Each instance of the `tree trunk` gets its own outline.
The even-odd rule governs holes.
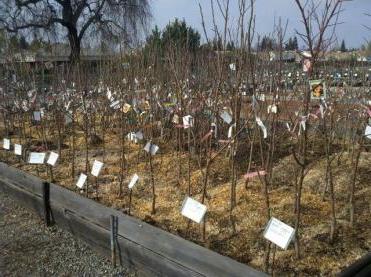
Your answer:
[[[81,40],[79,39],[77,29],[74,27],[68,29],[68,38],[70,46],[71,51],[70,54],[69,59],[71,63],[71,64],[75,64],[79,62],[80,61],[81,45]]]

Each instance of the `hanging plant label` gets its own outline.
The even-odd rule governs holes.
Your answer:
[[[3,148],[7,150],[10,150],[10,140],[6,138],[4,138],[3,141]]]
[[[135,173],[131,180],[129,184],[128,183],[128,188],[131,189],[133,188],[139,179],[139,176],[136,174]]]
[[[187,197],[184,201],[181,210],[181,214],[197,223],[201,223],[202,220],[207,210],[206,206],[193,199],[189,197]]]
[[[91,174],[96,177],[98,177],[101,170],[103,166],[103,163],[99,161],[95,160],[92,167]]]
[[[18,144],[15,144],[14,147],[14,151],[15,155],[17,155],[21,156],[22,154],[22,145]]]
[[[295,230],[290,226],[273,217],[272,217],[268,223],[264,232],[264,238],[272,242],[281,248],[285,250],[286,250],[293,238],[295,233]]]
[[[52,166],[56,166],[55,165],[59,157],[59,155],[57,153],[53,152],[51,152],[48,158],[47,163],[48,164]]]
[[[29,161],[30,164],[43,164],[45,159],[46,153],[31,152],[30,154]]]
[[[82,173],[81,173],[79,178],[76,184],[76,186],[80,188],[81,189],[84,185],[87,179],[87,175],[86,175]]]

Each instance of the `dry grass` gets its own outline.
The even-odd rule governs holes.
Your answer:
[[[219,156],[212,166],[208,188],[208,198],[205,203],[208,207],[206,231],[207,241],[201,239],[202,226],[192,223],[187,233],[187,219],[181,216],[180,209],[183,200],[187,194],[188,184],[187,178],[188,162],[188,153],[181,153],[178,158],[169,144],[160,144],[160,153],[154,157],[155,182],[157,199],[155,215],[151,215],[152,194],[149,177],[149,165],[141,145],[126,143],[126,158],[130,167],[125,171],[125,179],[123,195],[119,197],[120,170],[119,165],[120,156],[118,135],[106,134],[106,152],[104,169],[99,178],[99,200],[106,205],[126,212],[128,207],[128,194],[127,185],[132,175],[136,173],[140,176],[140,180],[133,190],[131,211],[134,216],[170,232],[174,233],[256,268],[262,269],[265,243],[262,233],[267,222],[266,212],[261,184],[258,179],[251,181],[246,189],[241,173],[237,188],[237,205],[233,212],[237,233],[233,234],[230,226],[229,211],[230,188],[228,159],[223,155]],[[370,177],[371,153],[361,153],[360,174],[357,181],[356,206],[356,223],[354,229],[348,225],[347,199],[351,165],[349,156],[345,153],[339,163],[334,161],[334,169],[338,233],[334,244],[329,244],[330,201],[322,198],[325,162],[322,158],[314,161],[304,183],[302,203],[302,227],[301,231],[303,255],[301,260],[295,260],[293,245],[286,251],[277,250],[275,271],[278,275],[297,273],[301,275],[332,275],[370,251],[371,241],[370,203],[371,197]],[[294,188],[292,182],[295,164],[291,157],[287,156],[279,161],[274,168],[274,182],[269,191],[272,215],[292,226],[294,222]],[[58,184],[78,192],[75,186],[77,175],[72,181],[69,147],[63,150],[63,158],[54,170],[54,176]],[[194,156],[191,165],[191,185],[192,197],[200,201],[203,176]],[[83,172],[85,167],[84,144],[82,133],[79,133],[76,163],[76,173]],[[1,159],[35,175],[35,166],[18,163],[12,154],[1,151]],[[97,147],[89,151],[90,166],[94,159],[102,160],[102,151]],[[45,168],[39,167],[41,178],[47,178]],[[181,167],[181,178],[177,179]]]

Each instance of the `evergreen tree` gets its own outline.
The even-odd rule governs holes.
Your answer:
[[[261,41],[259,47],[260,50],[263,51],[267,51],[274,50],[274,49],[276,45],[275,41],[271,38],[267,36],[264,36]]]
[[[20,36],[19,41],[19,45],[20,49],[25,50],[27,50],[29,47],[29,45],[27,41],[24,36]]]
[[[341,44],[340,51],[343,52],[347,52],[347,48],[346,47],[345,42],[343,39]]]

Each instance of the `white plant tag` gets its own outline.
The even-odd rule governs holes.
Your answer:
[[[275,105],[269,105],[268,108],[268,115],[269,113],[273,113],[276,114],[277,112],[277,106]]]
[[[220,114],[220,117],[228,124],[230,124],[232,121],[232,117],[228,112],[224,111]]]
[[[152,156],[156,154],[159,149],[160,148],[156,145],[151,143],[152,142],[147,142],[147,143],[144,148],[144,149],[146,152],[151,154]]]
[[[136,137],[134,132],[130,132],[127,136],[128,140],[133,141],[135,141]]]
[[[112,108],[116,110],[120,108],[120,102],[121,101],[117,100],[110,103],[110,108]]]
[[[101,170],[103,166],[103,163],[99,161],[95,160],[93,164],[92,171],[91,169],[91,174],[96,177],[98,177]]]
[[[31,152],[30,154],[29,161],[30,164],[43,164],[45,159],[46,153]]]
[[[184,201],[181,210],[181,214],[186,217],[196,222],[196,223],[200,223],[204,217],[205,214],[207,210],[206,206],[193,199],[189,197],[187,197]]]
[[[299,129],[299,135],[301,135],[302,130],[305,131],[306,129],[306,119],[302,119],[300,122]]]
[[[236,127],[236,123],[235,123],[231,125],[228,130],[228,137],[229,139],[233,137],[233,132]]]
[[[15,144],[14,147],[14,151],[15,155],[17,155],[21,156],[22,154],[22,145],[18,144]]]
[[[86,175],[82,173],[81,173],[79,178],[76,184],[76,186],[80,188],[81,189],[84,185],[86,181],[87,177],[87,175]]]
[[[183,119],[183,123],[184,129],[187,129],[193,127],[193,117],[190,115],[186,115],[188,116],[184,116]]]
[[[366,138],[371,139],[371,126],[367,125],[365,130],[365,134]]]
[[[128,188],[131,189],[132,189],[137,182],[139,178],[140,177],[136,174],[135,173],[131,180],[129,184],[128,183]]]
[[[213,131],[214,137],[215,139],[217,136],[218,129],[216,123],[211,123],[211,130]]]
[[[3,141],[3,148],[7,150],[10,150],[10,140],[6,138],[4,138]]]
[[[320,107],[320,111],[321,117],[323,120],[324,116],[324,107],[321,103]]]
[[[71,123],[72,123],[72,115],[69,113],[64,115],[65,120],[65,124],[67,125]]]
[[[144,137],[142,132],[140,131],[139,131],[135,133],[136,138],[139,140],[143,140]]]
[[[263,102],[265,102],[265,94],[258,94],[257,97],[257,99]]]
[[[233,63],[229,64],[229,66],[230,70],[235,71],[236,71],[236,65]]]
[[[258,117],[256,117],[256,121],[259,127],[262,129],[263,133],[263,137],[266,138],[267,138],[267,130],[261,119]]]
[[[176,113],[173,117],[172,122],[175,124],[179,124],[179,117]]]
[[[33,114],[34,120],[37,121],[41,121],[41,111],[34,111]]]
[[[55,165],[59,157],[59,155],[57,153],[53,152],[51,152],[48,158],[47,163],[48,164],[52,166],[56,166]]]
[[[286,122],[286,126],[289,132],[290,130],[291,132],[290,124]]]
[[[273,217],[272,217],[268,223],[266,228],[264,232],[264,238],[272,242],[281,248],[285,250],[286,250],[293,238],[295,233],[295,230],[290,226]]]

